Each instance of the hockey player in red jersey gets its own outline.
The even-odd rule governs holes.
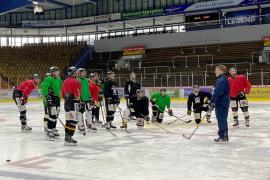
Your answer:
[[[26,105],[29,96],[33,90],[37,89],[40,79],[39,75],[35,74],[33,74],[33,77],[29,80],[27,80],[22,83],[17,87],[14,89],[13,94],[13,99],[15,102],[20,113],[21,129],[22,132],[29,132],[33,129],[27,125],[26,110]]]
[[[245,120],[246,127],[250,127],[249,120],[250,118],[248,110],[248,102],[246,96],[246,94],[249,94],[251,89],[251,85],[247,78],[243,75],[239,75],[237,74],[237,70],[234,68],[230,68],[229,72],[231,77],[228,78],[230,87],[230,95],[231,107],[233,114],[234,122],[233,126],[235,127],[239,126],[238,117],[238,107],[240,106],[241,109],[243,113]]]
[[[70,146],[75,146],[77,145],[77,141],[73,139],[74,132],[75,132],[78,119],[77,118],[80,111],[80,101],[81,83],[76,78],[78,75],[78,69],[75,67],[69,67],[68,70],[68,75],[69,77],[63,82],[62,91],[62,96],[65,100],[64,106],[65,112],[66,121],[65,128],[65,144],[63,145]]]
[[[101,124],[103,122],[99,121],[99,112],[100,110],[99,103],[100,87],[98,85],[99,78],[97,73],[93,73],[92,75],[91,73],[90,88],[89,86],[93,102],[94,102],[94,106],[92,110],[92,115],[94,124],[95,123],[97,123]]]

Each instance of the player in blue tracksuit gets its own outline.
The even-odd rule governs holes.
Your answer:
[[[215,86],[214,93],[212,99],[212,103],[214,108],[215,106],[215,111],[218,124],[219,131],[218,132],[219,137],[213,140],[216,142],[227,142],[229,141],[228,134],[228,125],[227,121],[230,101],[229,96],[230,91],[229,84],[228,80],[225,74],[226,74],[227,69],[224,65],[220,65],[216,67],[215,72],[217,79]]]

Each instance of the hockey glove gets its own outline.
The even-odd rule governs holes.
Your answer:
[[[25,105],[28,101],[28,97],[23,96],[20,98],[21,104],[21,105]]]
[[[150,101],[153,106],[156,105],[156,102],[152,100]]]
[[[82,101],[79,105],[79,112],[83,114],[85,111],[85,103],[82,103]]]
[[[171,108],[170,110],[169,108],[168,113],[170,116],[173,116],[173,112]]]
[[[45,99],[48,106],[52,106],[53,105],[51,96],[46,96]]]
[[[195,119],[196,124],[200,124],[201,120],[202,119]]]
[[[237,96],[237,98],[242,99],[246,97],[246,95],[242,90]]]
[[[187,113],[187,115],[191,115],[192,111],[190,110],[188,110]]]
[[[148,123],[150,121],[150,117],[148,116],[146,116],[145,119]]]
[[[208,107],[210,111],[213,111],[215,107],[215,104],[214,103],[210,103]]]

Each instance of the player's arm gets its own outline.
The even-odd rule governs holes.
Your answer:
[[[214,103],[215,103],[220,100],[220,97],[224,94],[224,90],[226,85],[224,84],[226,83],[223,79],[221,82],[221,79],[218,83],[217,81],[217,84],[215,88],[213,96],[211,102]]]
[[[245,87],[244,92],[245,94],[249,94],[251,90],[251,84],[247,78],[245,77],[244,76],[245,82]]]

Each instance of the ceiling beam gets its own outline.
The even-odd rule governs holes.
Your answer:
[[[54,4],[59,5],[65,7],[74,7],[72,5],[65,3],[55,0],[35,0],[35,1],[43,3],[47,3],[45,2]]]
[[[98,2],[98,0],[85,0],[96,5]]]

